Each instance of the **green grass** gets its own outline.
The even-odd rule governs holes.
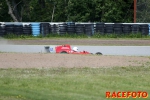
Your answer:
[[[45,38],[74,38],[79,39],[88,38],[90,37],[85,34],[79,34],[81,35],[75,34],[69,34],[67,33],[62,35],[56,34],[50,33],[52,34],[47,34],[46,36],[38,35],[40,36],[25,35],[18,35],[12,33],[5,35],[4,38],[11,39],[30,39]],[[138,39],[150,39],[150,35],[141,35],[141,33],[137,33],[135,34],[131,33],[126,35],[122,34],[114,34],[116,33],[109,34],[105,34],[103,35],[99,33],[95,33],[92,37],[91,35],[90,38],[94,38],[99,39],[99,38],[103,39],[103,38],[105,39],[112,38],[110,39],[114,38],[114,39],[119,38],[123,38]]]
[[[102,68],[51,68],[47,69],[43,68],[39,69],[0,69],[0,100],[109,100],[105,98],[105,92],[108,91],[146,91],[150,94],[150,66],[147,67],[124,67]],[[108,99],[111,100],[116,100],[114,99]],[[132,100],[132,98],[127,99]]]

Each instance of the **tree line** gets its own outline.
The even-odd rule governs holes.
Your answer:
[[[123,22],[133,22],[133,0],[1,0],[0,5],[0,21],[3,22],[71,22],[69,21],[76,22]]]

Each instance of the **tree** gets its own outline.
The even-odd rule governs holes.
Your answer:
[[[9,21],[14,21],[35,22],[33,21],[40,22],[52,22],[50,21],[57,22],[64,22],[68,21],[79,22],[89,22],[87,21],[96,22],[132,22],[133,18],[133,12],[131,8],[130,8],[133,3],[133,0],[6,0],[0,3],[0,12],[0,13],[4,13],[0,16],[0,18],[4,19],[4,21],[9,19]],[[5,13],[8,12],[9,12],[10,17],[9,15]],[[5,6],[1,6],[1,5],[3,5]],[[3,15],[4,15],[6,16],[4,17]]]
[[[131,8],[133,4],[133,0],[105,0],[103,12],[105,13],[103,13],[103,17],[102,21],[107,22],[124,22],[122,23],[127,22],[133,22],[133,10],[131,10]]]
[[[29,10],[27,13],[25,10],[24,14],[25,20],[29,21],[33,21],[46,22],[50,22],[51,21],[51,17],[53,9],[53,2],[51,2],[48,0],[45,1],[44,4],[40,4],[38,0],[31,0],[29,3]]]
[[[96,22],[100,21],[107,22],[127,22],[132,20],[132,12],[129,12],[130,7],[133,2],[134,1],[128,0],[70,0],[68,7],[68,10],[69,20],[74,21],[81,21],[79,22],[87,21],[85,22],[89,21]],[[129,18],[125,18],[125,16],[130,16]]]
[[[150,22],[150,11],[149,13],[150,9],[150,1],[148,0],[138,0],[137,5],[137,12],[136,10],[137,18],[136,17],[137,21],[138,22],[145,23],[143,22],[147,23]]]
[[[22,21],[22,17],[23,7],[23,0],[14,0],[8,1],[10,0],[5,0],[7,4],[8,8],[8,14],[10,14],[10,15],[15,22],[17,22]]]
[[[11,21],[11,18],[8,14],[8,9],[7,5],[5,1],[1,1],[0,4],[0,22],[7,21]]]

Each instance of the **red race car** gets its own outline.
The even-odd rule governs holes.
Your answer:
[[[70,54],[93,54],[87,51],[78,51],[78,47],[73,47],[73,49],[70,48],[72,47],[68,44],[63,45],[57,46],[53,48],[47,46],[47,47],[44,48],[49,52],[61,53]],[[95,53],[98,55],[102,55],[102,53],[100,52]],[[54,51],[54,49],[55,49],[55,50]]]

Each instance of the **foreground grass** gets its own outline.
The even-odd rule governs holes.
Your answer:
[[[57,68],[43,69],[45,68],[39,69],[0,69],[0,100],[108,100],[105,96],[105,92],[108,91],[141,91],[146,91],[150,94],[150,66],[146,67],[125,67],[103,68],[69,68],[71,69],[65,68]],[[114,99],[108,99],[111,100],[116,100]],[[127,99],[132,100],[132,98]]]

